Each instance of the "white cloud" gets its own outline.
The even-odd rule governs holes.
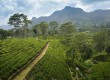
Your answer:
[[[0,25],[7,25],[7,23],[9,19],[9,17],[13,14],[9,14],[7,17],[1,16],[0,17]]]
[[[14,7],[9,5],[6,5],[5,8],[9,10],[14,10]]]
[[[28,1],[28,3],[33,6],[31,6],[32,8],[29,12],[28,14],[30,17],[35,16],[37,17],[42,16],[48,16],[54,12],[54,11],[63,9],[65,6],[69,5],[73,6],[70,4],[74,4],[74,2],[70,0],[44,0],[46,1],[42,0],[31,0],[33,1],[29,0]],[[34,14],[33,15],[33,13],[34,13]]]
[[[76,6],[75,7],[79,7],[79,8],[82,8],[84,11],[89,12],[96,10],[96,9],[108,9],[110,4],[110,0],[100,0],[100,1],[99,0],[94,0],[89,2],[89,0],[77,0],[75,3],[76,3]],[[86,1],[88,1],[87,3]],[[85,2],[84,2],[85,1]]]
[[[0,17],[0,25],[6,25],[6,23],[7,19],[5,17],[1,16]]]

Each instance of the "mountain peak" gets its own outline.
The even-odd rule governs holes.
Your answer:
[[[62,10],[66,10],[67,12],[67,10],[74,11],[79,11],[77,12],[82,11],[83,11],[83,9],[74,7],[68,6],[67,6]]]
[[[65,9],[72,8],[75,8],[70,6],[65,6],[64,10]]]

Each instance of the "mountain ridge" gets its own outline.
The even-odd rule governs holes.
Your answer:
[[[70,21],[77,25],[77,26],[81,26],[79,27],[84,26],[90,26],[91,24],[91,27],[93,23],[94,24],[98,25],[104,23],[104,24],[108,22],[110,22],[110,9],[106,10],[103,10],[101,9],[90,12],[85,12],[83,9],[79,8],[72,7],[68,6],[67,5],[64,9],[56,11],[52,14],[50,16],[35,18],[34,16],[32,19],[32,25],[35,25],[43,21],[49,22],[52,21],[56,21],[60,23],[61,23],[65,22]]]

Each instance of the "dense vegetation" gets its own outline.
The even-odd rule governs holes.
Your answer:
[[[110,78],[110,77],[109,73],[107,76],[108,78],[104,78],[104,76],[100,77],[98,76],[103,73],[103,68],[104,70],[105,75],[106,77],[106,71],[109,70],[108,68],[100,67],[99,66],[100,70],[101,71],[97,71],[98,66],[101,65],[102,65],[101,62],[106,62],[104,63],[102,63],[106,66],[105,67],[110,66],[109,64],[110,58],[110,31],[106,29],[102,30],[98,30],[100,31],[94,33],[88,32],[77,32],[73,34],[69,37],[69,41],[68,42],[68,37],[66,37],[63,41],[63,43],[69,48],[66,51],[67,63],[71,69],[71,70],[73,73],[73,78],[74,76],[77,80],[77,77],[85,80],[87,79],[88,80],[88,79],[97,80],[106,80],[106,79]],[[106,63],[107,61],[108,63],[107,65]],[[92,77],[90,76],[91,74],[92,76]],[[96,72],[96,76],[95,74]]]
[[[71,80],[71,75],[70,77],[69,69],[65,61],[65,46],[61,44],[59,40],[51,40],[51,41],[48,51],[47,50],[46,54],[38,64],[36,64],[36,65],[33,69],[29,74],[27,77],[27,80],[37,80],[35,79],[42,80]]]
[[[0,40],[3,39],[5,39],[13,34],[14,33],[10,30],[7,31],[7,30],[0,29]]]
[[[26,39],[11,39],[1,40],[0,43],[0,78],[4,79],[2,80],[7,80],[7,79],[11,74],[15,72],[24,65],[33,57],[38,53],[36,52],[39,52],[41,48],[42,48],[45,43],[46,42],[42,40],[30,39],[32,38],[28,38]]]
[[[44,21],[38,24],[33,26],[32,28],[28,28],[28,27],[31,23],[31,21],[27,19],[27,15],[17,13],[10,17],[9,22],[9,24],[14,26],[15,28],[13,29],[8,31],[0,29],[0,64],[1,62],[0,69],[0,78],[4,79],[4,80],[8,78],[9,76],[28,62],[31,58],[35,56],[37,51],[39,51],[46,41],[46,39],[51,41],[49,48],[46,54],[36,65],[28,75],[26,78],[28,79],[26,80],[37,80],[35,79],[42,80],[70,80],[72,79],[77,80],[81,79],[82,80],[108,80],[110,79],[110,75],[109,73],[110,69],[108,68],[110,65],[110,30],[108,29],[109,25],[101,25],[95,26],[92,28],[82,28],[78,29],[78,27],[71,22],[67,22],[62,24],[58,24],[58,22],[54,21],[50,21],[49,23],[45,22]],[[30,37],[34,37],[38,39],[38,40],[27,38]],[[6,39],[8,38],[13,38],[11,39]]]
[[[103,62],[98,64],[96,64],[95,67],[94,65],[92,69],[93,69],[91,77],[92,77],[92,80],[109,80],[110,78],[110,71],[109,66],[110,68],[110,62]]]

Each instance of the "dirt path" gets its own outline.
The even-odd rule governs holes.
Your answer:
[[[26,67],[21,73],[16,76],[13,80],[24,80],[26,76],[34,66],[45,54],[48,48],[49,44],[49,42],[46,47],[42,52],[34,61],[29,64],[30,65]]]

